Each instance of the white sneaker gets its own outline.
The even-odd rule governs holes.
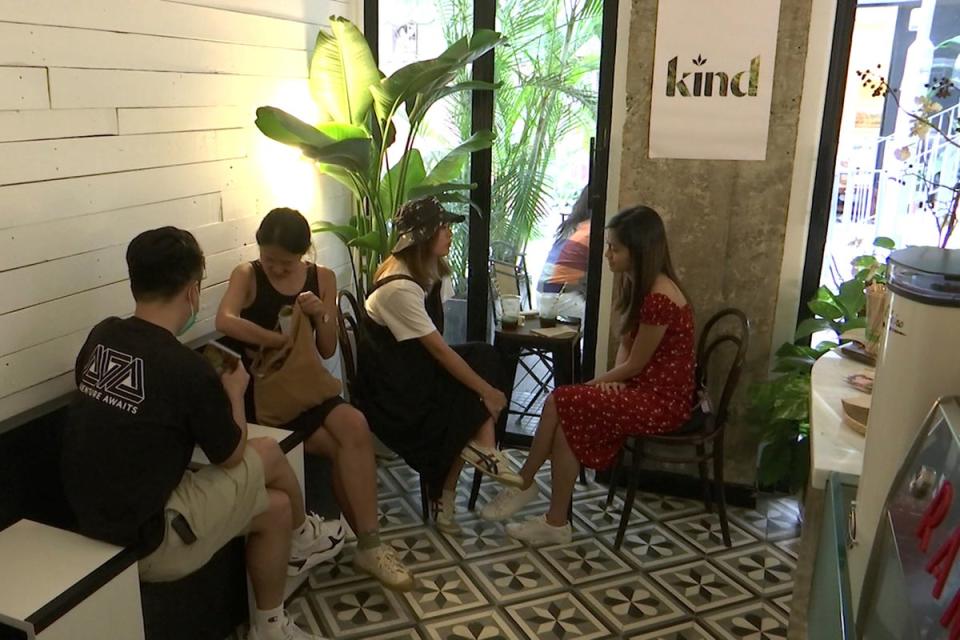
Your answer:
[[[483,473],[490,476],[505,485],[515,487],[522,487],[523,480],[516,471],[514,471],[509,461],[501,450],[494,448],[482,447],[468,443],[461,452],[461,458],[478,469]]]
[[[297,576],[319,564],[338,555],[344,544],[345,532],[342,519],[327,521],[323,518],[314,514],[307,514],[306,521],[306,535],[302,537],[294,536],[291,546],[291,553],[287,572],[289,576]]]
[[[505,520],[511,517],[535,499],[540,494],[537,486],[534,481],[527,489],[521,489],[510,487],[505,488],[481,509],[480,517],[485,520],[494,522]]]
[[[251,625],[250,630],[247,636],[247,640],[328,640],[322,636],[306,632],[296,625],[285,610],[283,613],[284,620],[281,626],[275,629],[267,630],[260,630],[255,625]]]
[[[462,535],[462,529],[460,525],[455,519],[455,512],[456,502],[455,498],[449,502],[441,500],[439,503],[439,510],[437,511],[435,520],[437,529],[444,533],[451,535]]]
[[[572,538],[572,528],[569,522],[559,527],[551,525],[546,521],[546,515],[529,518],[522,523],[507,524],[506,531],[509,536],[532,545],[551,544],[562,544],[569,543]]]
[[[383,542],[379,547],[364,550],[356,549],[354,557],[353,566],[357,571],[369,574],[388,588],[397,591],[411,591],[414,585],[414,578],[412,574],[402,563],[393,547]]]

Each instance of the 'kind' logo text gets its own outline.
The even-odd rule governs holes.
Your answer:
[[[758,55],[751,60],[749,71],[745,70],[731,74],[713,71],[682,71],[678,78],[678,57],[674,56],[668,63],[666,95],[672,97],[678,94],[683,97],[709,97],[714,95],[724,97],[731,95],[735,97],[757,96],[761,59]],[[696,67],[701,67],[708,61],[699,54],[692,62]],[[743,87],[744,76],[748,78],[747,87]]]

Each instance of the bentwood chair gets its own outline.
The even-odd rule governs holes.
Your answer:
[[[631,437],[620,452],[611,474],[607,505],[608,509],[613,501],[625,451],[630,451],[632,458],[628,474],[627,490],[615,543],[617,550],[621,547],[636,495],[641,461],[645,459],[676,464],[696,464],[703,487],[705,508],[712,512],[715,497],[725,546],[731,546],[723,479],[724,449],[724,434],[730,402],[739,381],[749,342],[749,322],[742,310],[727,308],[713,315],[704,327],[697,344],[696,380],[700,403],[694,408],[691,419],[679,429],[669,433],[652,436]],[[721,348],[733,354],[722,361],[717,357]],[[708,467],[712,462],[713,476],[711,484]],[[730,326],[726,331],[719,328],[720,323]],[[713,397],[718,397],[720,402],[712,403]]]

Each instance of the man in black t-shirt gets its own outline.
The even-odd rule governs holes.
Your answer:
[[[136,309],[132,318],[107,318],[92,330],[75,363],[78,394],[70,409],[64,437],[63,472],[66,494],[77,516],[82,534],[139,550],[141,578],[146,581],[176,580],[202,567],[230,538],[247,533],[247,565],[256,601],[249,638],[256,640],[318,640],[295,626],[283,610],[283,593],[286,577],[305,571],[327,557],[331,542],[321,535],[321,519],[304,513],[302,494],[295,474],[275,440],[264,438],[248,440],[243,396],[250,377],[241,364],[220,376],[204,358],[183,345],[175,338],[194,324],[199,308],[204,256],[194,237],[187,231],[167,227],[142,233],[129,244],[126,257]],[[186,468],[197,444],[213,464],[194,472]]]

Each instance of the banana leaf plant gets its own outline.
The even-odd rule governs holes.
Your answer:
[[[257,109],[256,125],[268,138],[296,147],[315,162],[318,171],[346,186],[354,196],[355,211],[348,224],[314,223],[313,231],[333,233],[353,251],[354,285],[361,298],[372,283],[376,268],[396,241],[391,219],[404,202],[431,195],[444,202],[469,203],[468,194],[476,185],[460,181],[464,166],[473,152],[492,147],[494,135],[490,130],[478,131],[452,149],[429,169],[413,144],[429,110],[441,99],[461,92],[496,89],[497,84],[456,79],[459,72],[503,41],[501,33],[482,29],[453,43],[438,57],[409,64],[387,77],[377,68],[371,51],[361,31],[346,18],[330,17],[330,31],[319,31],[309,68],[310,90],[322,113],[321,122],[311,125],[277,108],[264,106]],[[403,110],[409,125],[400,156],[391,164],[388,152],[396,140],[395,117]]]

